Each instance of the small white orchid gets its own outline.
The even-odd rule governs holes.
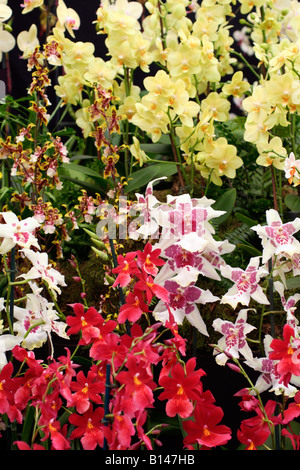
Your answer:
[[[15,245],[17,245],[22,248],[36,247],[37,249],[41,249],[34,234],[35,230],[40,227],[40,225],[35,218],[30,217],[23,220],[19,220],[17,216],[12,212],[2,212],[0,214],[6,223],[0,224],[0,235],[3,239],[0,248],[0,254],[4,254],[11,250]]]
[[[130,210],[129,215],[133,215],[140,214],[136,219],[131,222],[128,229],[129,237],[133,239],[136,239],[140,237],[147,239],[149,237],[155,237],[159,229],[159,224],[158,220],[159,214],[158,209],[161,204],[158,200],[153,193],[153,184],[157,181],[165,179],[165,177],[155,179],[148,184],[145,193],[145,197],[141,194],[136,193],[137,202],[131,206]]]
[[[253,49],[250,43],[249,36],[249,34],[251,30],[246,26],[239,30],[235,30],[233,33],[233,37],[237,42],[242,52],[250,56],[252,56],[254,53]]]
[[[268,270],[259,266],[260,257],[256,257],[251,259],[246,269],[244,270],[227,265],[220,268],[222,276],[231,280],[235,283],[222,298],[221,303],[225,303],[231,305],[234,309],[240,303],[248,306],[251,298],[260,303],[267,305],[269,302],[259,283],[262,277],[268,276]]]
[[[295,155],[292,151],[289,155],[289,157],[285,159],[284,164],[285,177],[287,178],[290,184],[294,184],[294,186],[297,186],[300,182],[300,160],[295,158]]]
[[[284,284],[279,281],[275,281],[274,286],[275,290],[279,293],[280,297],[283,307],[287,314],[286,324],[287,323],[289,324],[294,328],[298,327],[299,321],[294,314],[297,307],[296,308],[296,303],[299,302],[300,298],[300,294],[298,293],[295,294],[287,298],[286,298],[284,290]]]
[[[58,286],[66,286],[65,277],[60,272],[53,268],[51,264],[49,264],[48,257],[48,253],[37,253],[31,250],[27,249],[20,250],[31,262],[33,266],[27,273],[19,276],[25,279],[30,280],[41,279],[46,282],[51,290],[56,292],[60,294],[62,292]]]
[[[6,3],[8,2],[0,2],[0,62],[2,59],[2,54],[8,52],[14,48],[16,42],[14,37],[9,31],[5,29],[5,25],[2,23],[4,22],[10,18],[12,14],[12,10]]]
[[[263,252],[262,263],[265,263],[275,255],[278,255],[284,253],[291,258],[296,253],[300,253],[300,243],[293,235],[300,230],[300,218],[296,218],[294,221],[283,224],[281,219],[277,211],[273,209],[266,211],[266,218],[267,224],[266,226],[258,225],[252,228],[262,240]]]
[[[251,349],[248,344],[246,335],[256,328],[255,327],[247,323],[247,316],[249,309],[242,309],[239,313],[235,322],[235,323],[217,318],[213,323],[214,330],[224,335],[218,340],[217,347],[214,351],[214,355],[216,355],[216,362],[220,365],[225,365],[229,358],[231,356],[237,359],[242,355],[246,359],[251,360],[253,357]],[[217,350],[219,346],[220,350]]]
[[[264,357],[255,357],[249,358],[244,362],[247,366],[260,373],[257,379],[255,384],[255,388],[260,394],[265,391],[268,390],[275,393],[275,395],[281,396],[283,394],[287,397],[293,397],[297,393],[300,383],[299,377],[292,376],[290,383],[286,387],[280,380],[280,375],[276,372],[276,368],[275,366],[276,362],[268,357],[270,350],[270,345],[273,339],[272,335],[266,335],[264,339],[264,348],[266,356]]]
[[[3,22],[7,20],[11,17],[12,13],[12,9],[7,5],[7,1],[3,2],[0,2],[0,22]]]
[[[27,297],[26,307],[22,308],[17,306],[14,307],[14,316],[17,320],[14,324],[14,329],[21,338],[21,346],[32,351],[35,348],[41,347],[47,339],[51,339],[51,334],[53,332],[66,339],[70,338],[65,334],[66,324],[60,321],[57,313],[54,308],[54,304],[49,302],[45,298],[38,294],[28,294]]]

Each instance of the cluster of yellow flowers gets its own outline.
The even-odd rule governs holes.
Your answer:
[[[98,11],[97,26],[101,32],[107,35],[106,44],[111,58],[110,63],[119,67],[118,74],[127,69],[135,70],[139,66],[144,72],[148,72],[150,63],[156,63],[160,69],[152,76],[147,76],[143,84],[147,92],[141,99],[139,89],[131,87],[132,79],[126,89],[125,96],[117,92],[121,102],[119,110],[130,122],[148,134],[153,142],[157,142],[163,134],[167,134],[175,129],[188,163],[194,154],[194,162],[204,176],[210,176],[216,184],[222,184],[221,176],[234,177],[236,168],[242,165],[242,161],[236,154],[236,149],[228,144],[224,138],[214,141],[212,124],[209,128],[206,124],[215,120],[227,120],[229,116],[230,103],[227,99],[228,94],[237,94],[238,82],[233,92],[228,88],[225,93],[210,92],[200,104],[199,96],[218,83],[222,77],[233,72],[232,63],[236,61],[230,57],[230,47],[233,41],[225,17],[231,13],[230,1],[220,2],[204,0],[201,5],[185,0],[177,1],[169,0],[164,3],[157,0],[151,0],[144,4],[149,13],[142,22],[138,22],[142,12],[141,3],[117,0],[113,6],[107,1],[102,3]],[[142,162],[147,161],[144,154],[136,151],[136,139],[132,148],[136,157]],[[188,18],[187,10],[193,6],[195,22]],[[197,153],[194,145],[189,145],[190,139],[197,140]],[[242,83],[241,93],[245,84],[238,74],[237,79]],[[195,119],[198,123],[195,131]],[[209,135],[208,128],[212,131]],[[204,128],[202,117],[205,122]]]
[[[92,103],[90,90],[96,85],[114,92],[117,115],[148,135],[152,142],[158,142],[163,134],[173,134],[186,164],[191,164],[200,171],[202,177],[218,185],[222,185],[222,177],[234,178],[243,161],[237,154],[237,149],[223,137],[216,137],[215,123],[229,121],[232,100],[238,99],[246,116],[244,140],[255,145],[258,152],[257,164],[265,166],[272,166],[283,171],[288,153],[296,154],[295,139],[295,117],[300,111],[300,6],[297,0],[204,0],[200,2],[193,0],[149,0],[145,2],[122,0],[102,0],[96,12],[95,25],[97,33],[105,35],[107,58],[96,56],[94,43],[76,41],[74,31],[80,27],[80,18],[74,10],[66,6],[63,0],[58,0],[57,19],[45,46],[49,63],[63,68],[64,73],[59,77],[55,90],[62,103],[76,106],[76,123],[82,130],[84,137],[95,135],[95,125],[89,111]],[[257,68],[248,64],[245,53],[238,62],[232,44],[239,34],[231,34],[231,21],[235,15],[233,8],[240,9],[241,14],[246,16],[244,28],[253,46],[246,45],[258,62]],[[29,31],[21,33],[18,38],[18,45],[26,59],[37,45],[36,26],[32,25]],[[142,165],[150,159],[139,147],[137,131],[130,148],[133,156]],[[277,125],[290,129],[291,141],[289,149],[276,132]],[[136,68],[148,75],[143,82],[144,91],[133,82]],[[251,85],[245,77],[240,65],[242,61],[247,63],[255,81]],[[44,4],[39,0],[26,0],[24,4],[24,13]],[[157,66],[153,74],[150,68],[151,64]],[[240,31],[240,40],[244,34]]]
[[[254,52],[261,65],[263,71],[258,82],[253,87],[251,95],[245,98],[242,105],[247,117],[245,125],[244,139],[255,144],[258,150],[259,156],[256,163],[265,166],[272,165],[280,170],[284,170],[287,152],[280,137],[276,136],[273,130],[277,125],[286,128],[290,128],[292,142],[290,150],[295,151],[293,143],[293,135],[295,131],[295,116],[300,112],[300,23],[299,19],[300,11],[300,5],[296,1],[271,1],[265,5],[263,12],[252,12],[248,19],[253,25],[253,31],[251,35],[254,43]],[[258,7],[266,3],[260,0],[259,5],[255,2]],[[247,3],[243,3],[244,8]]]

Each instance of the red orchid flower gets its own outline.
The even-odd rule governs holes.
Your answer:
[[[172,368],[171,377],[164,374],[164,373],[160,376],[159,383],[165,390],[157,397],[161,400],[167,399],[166,412],[169,417],[173,417],[177,414],[183,418],[187,418],[192,414],[194,406],[193,404],[193,400],[199,400],[201,397],[203,389],[200,379],[205,374],[203,370],[199,369],[198,372],[194,370],[196,364],[194,358],[192,358],[186,363],[185,368],[178,363]]]
[[[136,259],[136,252],[130,252],[125,255],[125,258],[122,254],[117,257],[118,266],[113,269],[112,272],[117,274],[117,278],[113,284],[113,288],[119,285],[122,287],[125,287],[131,282],[132,276],[140,273],[140,270],[137,265]]]
[[[136,289],[135,288],[134,292],[129,292],[125,300],[125,304],[121,306],[120,311],[118,317],[118,322],[123,323],[127,320],[131,322],[135,322],[141,317],[144,312],[148,312],[148,308],[147,304],[145,304],[142,292]]]
[[[97,407],[94,412],[92,405],[86,412],[81,415],[73,414],[69,416],[69,422],[77,427],[71,432],[70,438],[71,440],[79,438],[84,450],[94,450],[97,446],[102,447],[104,439],[103,430],[103,426],[102,422],[104,415],[104,409],[101,407]]]
[[[212,448],[217,446],[224,445],[231,439],[231,429],[225,425],[219,424],[223,417],[223,412],[221,408],[212,404],[202,403],[197,403],[194,412],[194,421],[190,420],[183,421],[183,428],[187,435],[184,439],[184,444],[187,445],[197,443],[205,448]]]
[[[283,340],[277,339],[273,339],[270,345],[270,349],[274,350],[269,353],[269,358],[279,362],[275,364],[275,368],[280,377],[279,382],[284,384],[286,386],[288,385],[292,375],[300,376],[300,361],[299,357],[300,353],[300,339],[297,338],[294,329],[290,325],[286,324],[283,329]]]
[[[161,266],[165,264],[165,261],[159,258],[161,253],[161,249],[153,249],[152,245],[148,242],[145,247],[143,252],[141,251],[137,251],[137,265],[144,271],[149,275],[154,276],[159,272],[157,266]]]

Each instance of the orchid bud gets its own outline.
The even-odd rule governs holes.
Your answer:
[[[94,247],[92,247],[92,249],[96,254],[98,256],[104,261],[108,261],[108,259],[109,259],[107,254],[99,250]]]
[[[76,266],[77,268],[76,263],[73,259],[70,259],[68,260],[73,268],[76,268]]]
[[[7,31],[11,33],[13,31],[12,27],[8,24],[2,24],[2,27],[3,25],[5,31]]]
[[[105,277],[109,285],[112,285],[114,283],[115,279],[110,276],[106,274]]]
[[[222,351],[229,359],[232,359],[233,358],[232,354],[227,351],[226,350],[226,349]]]
[[[92,231],[85,228],[84,227],[84,231],[94,240],[96,239],[97,241],[98,237],[97,234],[93,232]]]
[[[81,278],[78,276],[73,276],[73,278],[72,279],[76,282],[81,282]]]
[[[236,365],[231,363],[227,363],[227,366],[234,371],[239,373],[241,372],[239,367]]]
[[[92,239],[94,240],[92,240],[94,244],[98,247],[103,250],[104,249],[106,249],[105,243],[102,241],[95,238]]]

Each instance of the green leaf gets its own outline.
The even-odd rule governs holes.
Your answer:
[[[297,277],[289,278],[286,281],[287,289],[296,289],[300,288],[300,276],[295,276]]]
[[[128,185],[124,189],[127,194],[135,191],[144,187],[151,181],[157,178],[165,176],[171,176],[177,172],[177,165],[174,163],[160,163],[156,164],[153,164],[139,170],[138,170],[131,174],[128,180]]]
[[[297,212],[300,211],[300,197],[297,195],[292,194],[288,194],[285,198],[286,199],[284,201],[289,210]]]
[[[96,239],[98,240],[99,238],[96,233],[93,232],[85,228],[83,228],[84,230],[91,238]]]
[[[237,192],[235,188],[231,188],[223,193],[211,207],[215,210],[226,211],[226,213],[217,218],[213,219],[213,225],[218,225],[222,223],[228,218],[232,211],[235,205],[237,194]]]
[[[258,222],[253,219],[252,219],[245,215],[237,212],[235,212],[235,217],[239,220],[245,224],[250,227],[252,227],[258,224]]]
[[[237,247],[238,248],[243,250],[250,254],[252,256],[257,257],[255,256],[260,256],[262,255],[261,251],[254,247],[253,245],[244,243],[240,243],[236,245]]]
[[[94,160],[98,157],[96,156],[88,155],[76,154],[74,155],[70,158],[70,161],[74,161],[87,160]]]
[[[171,144],[165,143],[150,143],[148,144],[140,144],[140,148],[147,153],[158,154],[166,155],[170,155],[170,153],[172,150]]]
[[[6,187],[1,188],[0,191],[0,199],[1,201],[6,198],[11,198],[12,193],[14,190],[14,188],[5,186]]]
[[[109,180],[105,179],[100,176],[98,172],[86,166],[73,163],[62,164],[59,170],[59,174],[60,178],[65,179],[74,183],[88,190],[95,192],[103,193],[107,191],[108,187],[109,186],[113,187],[113,183]]]
[[[33,406],[28,406],[27,408],[23,426],[22,429],[22,441],[29,443],[31,442],[31,436],[33,431],[35,414],[35,410]]]

